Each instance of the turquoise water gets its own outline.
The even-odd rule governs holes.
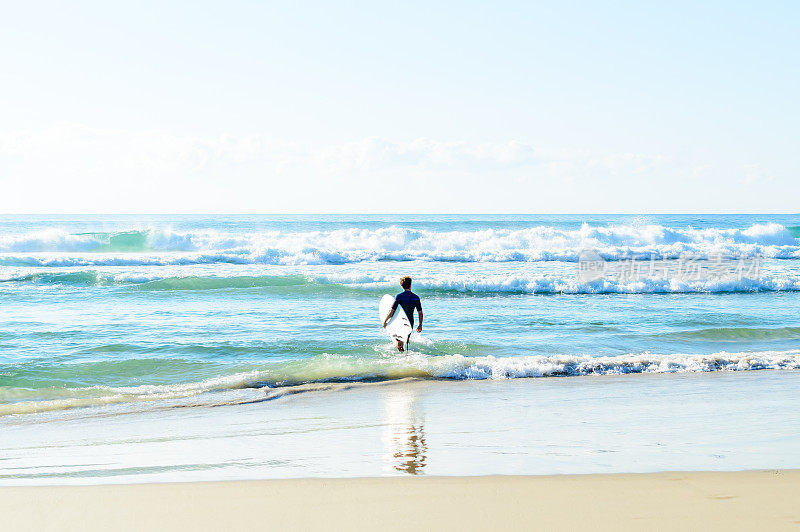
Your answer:
[[[305,383],[375,381],[413,377],[433,380],[537,378],[656,372],[671,374],[772,369],[790,371],[800,368],[800,215],[615,216],[611,215],[519,216],[392,216],[0,216],[0,416],[22,416],[34,424],[38,417],[88,408],[100,415],[161,407],[166,403],[186,406],[259,401],[272,392]],[[676,279],[657,275],[636,279],[580,279],[577,268],[581,252],[590,248],[611,265],[633,260],[678,261],[687,254],[703,262],[718,255],[730,260],[764,259],[759,271],[740,278]],[[412,337],[411,352],[399,357],[378,324],[377,305],[383,293],[397,293],[399,276],[411,275],[425,310],[425,331]]]

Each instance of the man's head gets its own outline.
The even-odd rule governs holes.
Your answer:
[[[407,276],[403,276],[400,280],[400,284],[403,289],[407,290],[411,288],[412,281],[411,277]]]

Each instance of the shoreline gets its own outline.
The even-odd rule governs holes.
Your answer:
[[[371,478],[395,475],[442,477],[641,473],[664,471],[728,471],[800,469],[800,456],[796,445],[800,415],[783,407],[794,399],[800,372],[764,372],[734,373],[596,377],[581,379],[520,379],[446,382],[410,381],[330,388],[316,392],[287,395],[277,400],[212,407],[156,409],[123,415],[103,415],[51,419],[46,423],[10,419],[0,423],[3,434],[0,486],[78,485],[307,478]]]
[[[209,530],[288,526],[293,529],[404,530],[425,527],[452,530],[474,530],[505,527],[552,529],[672,529],[689,526],[715,530],[750,529],[795,529],[800,523],[800,469],[732,472],[664,472],[660,473],[529,476],[324,478],[73,486],[0,487],[0,505],[6,527],[13,530],[42,530],[65,529],[102,530],[182,529]]]

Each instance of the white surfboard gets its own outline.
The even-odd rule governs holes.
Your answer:
[[[398,306],[392,318],[387,325],[385,329],[387,333],[394,339],[407,343],[412,331],[412,326],[402,307]],[[380,323],[382,324],[391,311],[393,305],[396,297],[387,294],[382,297],[379,307]]]

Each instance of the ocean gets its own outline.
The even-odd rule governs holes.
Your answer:
[[[792,399],[800,382],[800,215],[305,215],[279,216],[9,215],[0,217],[0,432],[0,484],[399,474],[531,473],[800,466],[794,406],[770,398]],[[377,321],[380,296],[398,293],[402,275],[410,275],[424,310],[424,330],[411,336],[410,351],[399,355]],[[729,453],[669,453],[670,459],[641,459],[656,440],[608,440],[608,427],[654,431],[653,411],[670,418],[674,435],[703,433]],[[553,419],[531,440],[529,417],[535,409],[539,421],[560,412],[575,435]],[[589,461],[586,452],[616,445],[627,459]],[[510,441],[496,435],[459,460],[465,442],[478,440],[507,430]],[[387,447],[396,425],[403,426],[400,459]],[[665,404],[698,410],[692,417],[662,413]],[[419,460],[422,418],[429,420],[425,459]],[[543,450],[554,440],[564,445],[551,461]],[[474,427],[458,440],[452,419]],[[619,413],[628,412],[637,419],[620,425]],[[462,398],[465,410],[458,410],[446,398]],[[427,406],[407,390],[424,390]],[[761,427],[752,440],[742,439],[753,426]],[[431,428],[444,409],[453,412]],[[457,438],[436,443],[436,433]],[[719,411],[703,410],[717,400]],[[322,446],[338,452],[321,456]]]

